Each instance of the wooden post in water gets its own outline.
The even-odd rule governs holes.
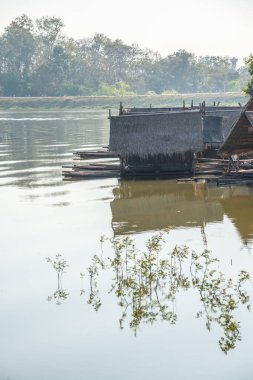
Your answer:
[[[203,101],[202,104],[202,109],[201,110],[204,115],[205,113],[205,101]]]
[[[122,102],[120,102],[119,113],[119,115],[122,115],[123,113],[123,107]]]

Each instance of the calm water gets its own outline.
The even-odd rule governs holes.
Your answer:
[[[0,112],[0,185],[1,207],[0,318],[0,379],[25,380],[105,380],[168,380],[199,380],[208,379],[251,380],[253,376],[252,352],[253,332],[252,314],[247,309],[253,295],[253,286],[248,280],[243,286],[251,298],[238,297],[238,274],[242,269],[253,273],[253,187],[215,188],[204,185],[178,184],[174,181],[120,181],[113,179],[67,182],[61,179],[61,165],[72,162],[72,152],[77,149],[107,144],[109,128],[106,111],[91,110],[80,112]],[[148,238],[166,226],[173,226],[160,256],[171,260],[169,266],[155,273],[157,284],[152,294],[141,294],[140,282],[150,281],[149,272],[145,270],[145,245]],[[109,260],[115,258],[110,242],[105,241],[101,257],[101,235],[122,239],[128,235],[135,240],[138,258],[116,263]],[[198,255],[192,263],[190,250],[183,258],[169,253],[175,245],[186,245]],[[225,354],[218,343],[227,331],[236,346]],[[211,251],[210,257],[219,259],[207,265],[199,256],[205,248]],[[67,266],[62,274],[54,268],[50,259]],[[237,308],[229,300],[229,292],[233,293]],[[229,291],[229,277],[234,283]],[[128,286],[129,278],[135,285]],[[106,267],[102,269],[100,259]],[[99,311],[93,310],[100,304]],[[208,331],[208,317],[211,329]],[[133,315],[136,310],[142,313]]]

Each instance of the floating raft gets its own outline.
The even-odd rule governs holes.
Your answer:
[[[91,159],[108,158],[117,158],[118,156],[114,153],[111,152],[107,150],[99,150],[89,151],[85,150],[87,151],[75,151],[74,153],[75,159],[80,159],[82,160],[87,159]]]
[[[120,178],[120,166],[119,162],[104,162],[100,161],[102,162],[91,163],[83,165],[67,165],[63,166],[63,169],[70,169],[68,170],[63,170],[62,174],[63,174],[64,179],[87,179],[110,178]]]
[[[92,163],[84,165],[66,165],[62,166],[64,170],[65,169],[71,169],[74,171],[82,171],[86,170],[91,171],[108,171],[119,170],[120,168],[120,167],[119,163],[112,164],[114,163],[101,163],[97,162],[99,163]]]
[[[103,149],[93,151],[78,151],[73,153],[81,159],[86,162],[84,163],[68,165],[64,165],[62,174],[65,180],[86,179],[120,178],[123,177],[129,179],[153,179],[157,178],[162,179],[176,179],[180,182],[188,183],[193,182],[211,183],[220,186],[225,186],[245,184],[249,184],[253,183],[253,159],[249,159],[241,160],[238,164],[238,168],[228,171],[229,161],[224,159],[202,158],[197,159],[194,166],[194,175],[189,178],[189,172],[176,172],[167,171],[153,172],[146,169],[146,171],[135,173],[131,171],[128,173],[127,169],[122,176],[119,158],[110,151]],[[86,161],[88,158],[94,160],[90,162]]]
[[[188,182],[198,182],[214,184],[218,186],[225,186],[238,185],[253,184],[253,169],[250,169],[246,170],[242,169],[237,171],[232,171],[228,173],[225,173],[225,172],[221,175],[209,175],[207,174],[203,176],[198,175],[190,178],[184,178],[186,179],[181,178],[176,181],[183,183]]]
[[[65,179],[92,179],[111,178],[119,178],[120,174],[120,172],[115,170],[112,171],[108,170],[109,171],[101,170],[93,170],[95,171],[89,170],[79,170],[77,171],[63,171],[64,180]]]

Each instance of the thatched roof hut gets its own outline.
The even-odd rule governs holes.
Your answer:
[[[224,143],[219,151],[220,154],[225,154],[229,155],[233,154],[244,155],[253,152],[253,96],[251,98],[244,108],[240,114],[239,118],[234,123],[231,130]]]
[[[194,111],[159,113],[160,112],[139,114],[141,113],[119,116],[114,116],[110,117],[110,138],[109,147],[110,151],[114,152],[123,158],[127,158],[135,156],[141,159],[145,159],[161,155],[169,157],[175,154],[183,156],[187,152],[196,152],[201,151],[203,146],[201,112],[193,110]]]
[[[193,106],[193,100],[190,107],[186,107],[184,103],[182,107],[161,107],[159,108],[155,107],[143,108],[136,107],[132,108],[124,108],[120,102],[119,115],[128,116],[133,114],[156,113],[162,113],[179,112],[197,110],[201,111],[203,116],[203,137],[204,143],[223,143],[226,138],[229,134],[234,123],[239,117],[242,110],[242,106],[220,106],[219,104],[211,106],[208,106],[203,102],[197,106]]]

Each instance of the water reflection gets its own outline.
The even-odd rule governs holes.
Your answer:
[[[115,235],[120,235],[158,230],[171,226],[180,227],[201,227],[202,233],[206,225],[210,223],[218,223],[223,221],[225,214],[229,217],[234,224],[244,242],[252,241],[253,237],[253,225],[252,221],[253,205],[252,199],[253,195],[253,187],[248,186],[228,188],[216,187],[211,187],[205,183],[187,184],[179,184],[175,181],[121,181],[117,187],[113,189],[114,198],[110,203],[112,215],[112,225]]]
[[[68,266],[67,262],[66,261],[62,256],[63,255],[57,254],[59,255],[56,255],[55,259],[53,259],[49,257],[47,258],[47,262],[50,263],[53,268],[57,274],[57,288],[50,297],[49,295],[48,297],[48,301],[52,301],[53,300],[55,301],[57,305],[59,305],[68,298],[69,294],[64,288],[63,290],[63,284],[62,282],[63,278],[63,274],[66,273],[65,271]]]
[[[253,204],[252,200],[253,194],[253,186],[246,186],[244,187],[236,188],[236,187],[228,189],[224,196],[220,200],[223,209],[225,214],[229,217],[237,229],[242,239],[246,244],[253,241],[253,221],[252,217],[253,213]]]
[[[152,324],[159,320],[175,324],[178,318],[176,303],[177,298],[182,291],[194,291],[199,298],[200,310],[197,311],[196,316],[205,320],[206,327],[210,332],[212,325],[216,324],[222,329],[222,335],[219,340],[220,349],[226,354],[235,347],[237,342],[241,340],[240,323],[235,315],[235,310],[243,305],[250,311],[251,300],[247,288],[252,285],[249,272],[241,271],[235,279],[229,278],[219,271],[219,260],[213,257],[207,249],[198,254],[186,247],[177,246],[173,249],[168,251],[164,233],[160,232],[150,238],[147,242],[145,251],[140,251],[136,249],[134,241],[130,237],[112,239],[111,241],[114,251],[113,257],[104,259],[95,255],[88,269],[90,288],[88,302],[97,311],[103,305],[98,284],[103,271],[109,271],[112,277],[109,292],[114,294],[117,299],[117,303],[121,310],[119,321],[121,330],[127,322],[129,327],[136,333],[141,324]]]
[[[0,112],[0,186],[7,185],[15,185],[21,187],[62,186],[66,185],[62,182],[61,169],[62,165],[72,162],[73,156],[73,150],[93,145],[103,145],[108,143],[108,121],[106,117],[107,111],[83,110],[85,111],[48,111],[44,112],[40,111],[22,112]]]

